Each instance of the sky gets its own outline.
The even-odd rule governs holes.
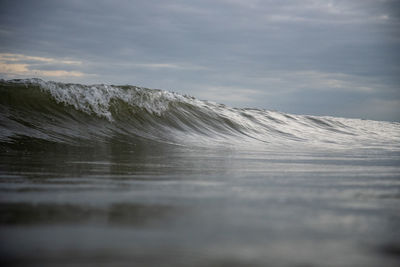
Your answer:
[[[400,0],[394,0],[231,0],[125,0],[95,1],[91,0],[45,1],[0,0],[0,78],[7,79],[37,77],[47,80],[89,84],[128,84],[172,91],[236,107],[258,108],[298,114],[322,115],[392,121],[400,121]]]

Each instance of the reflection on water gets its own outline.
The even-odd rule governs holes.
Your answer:
[[[254,151],[214,148],[198,148],[152,143],[142,140],[130,144],[120,136],[96,146],[52,144],[20,138],[13,143],[0,146],[0,252],[2,265],[37,266],[75,265],[80,266],[117,265],[176,266],[395,266],[399,263],[400,232],[400,196],[399,156],[398,152],[365,150],[309,151],[305,150],[269,151]]]
[[[144,205],[124,203],[115,203],[106,208],[73,205],[71,204],[53,204],[49,203],[45,204],[13,203],[0,204],[0,224],[13,225],[29,225],[52,224],[64,224],[87,223],[133,226],[148,225],[153,222],[158,224],[171,213],[175,210],[171,207],[159,205]]]

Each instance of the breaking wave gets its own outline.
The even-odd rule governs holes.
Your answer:
[[[48,141],[74,144],[84,141],[88,143],[104,142],[117,136],[123,136],[130,142],[134,143],[138,138],[153,141],[184,145],[208,146],[213,145],[252,146],[292,146],[305,145],[313,147],[375,147],[400,150],[400,124],[395,122],[385,122],[365,120],[287,114],[280,112],[257,109],[233,108],[207,101],[202,101],[192,97],[166,91],[133,86],[97,85],[88,85],[48,82],[38,79],[24,79],[22,80],[0,80],[0,143],[12,143],[22,137],[39,139]]]

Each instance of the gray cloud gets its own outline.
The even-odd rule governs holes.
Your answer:
[[[136,84],[154,88],[168,89],[236,106],[253,106],[290,112],[358,117],[389,120],[399,120],[400,48],[399,30],[400,26],[398,1],[354,0],[335,0],[279,1],[236,0],[170,1],[160,0],[134,1],[8,1],[0,0],[0,52],[58,59],[52,62],[29,62],[29,68],[44,71],[55,70],[82,73],[82,76],[59,76],[46,77],[46,72],[39,72],[43,78],[92,83]],[[81,61],[78,65],[62,64],[63,59]],[[2,77],[11,76],[3,71]],[[23,72],[20,76],[32,74]],[[386,105],[379,108],[375,105]]]

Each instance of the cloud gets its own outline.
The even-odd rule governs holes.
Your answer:
[[[207,70],[208,68],[203,66],[190,64],[180,63],[137,63],[133,64],[128,64],[134,67],[149,69],[166,69],[185,70]]]
[[[65,60],[53,58],[32,56],[20,54],[4,53],[0,53],[0,74],[9,78],[14,77],[26,76],[27,77],[42,77],[46,78],[61,77],[82,77],[87,74],[77,71],[61,70],[63,69],[55,70],[46,70],[40,69],[40,65],[37,63],[45,64],[49,63],[53,64],[70,65],[79,65],[83,63],[75,60]],[[34,65],[39,68],[33,68]]]
[[[273,0],[214,0],[192,1],[172,0],[136,1],[54,1],[44,0],[40,2],[3,0],[0,12],[0,63],[3,76],[33,76],[85,83],[134,84],[147,87],[172,90],[236,106],[248,106],[294,112],[305,111],[310,114],[337,114],[336,107],[352,116],[358,112],[360,117],[364,117],[365,108],[353,108],[358,99],[363,99],[362,103],[374,103],[387,99],[400,100],[400,94],[400,37],[400,5],[398,0],[305,0],[300,3],[296,0],[277,1]],[[393,118],[398,113],[393,103],[389,111],[376,113]],[[349,103],[349,109],[343,107],[344,103]]]
[[[381,119],[385,118],[386,120],[397,121],[400,117],[400,100],[396,99],[367,99],[361,102],[356,105],[350,107],[346,107],[346,110],[343,111],[344,114],[348,114],[347,116],[357,117],[361,116],[358,114],[363,114],[362,118]]]
[[[257,97],[263,96],[264,92],[256,90],[247,88],[227,86],[205,86],[198,90],[200,92],[195,95],[200,99],[211,100],[221,103],[229,103],[239,105],[245,105],[250,103],[254,103]]]
[[[371,81],[371,79],[367,80],[363,77],[342,73],[333,73],[317,71],[313,70],[307,71],[296,71],[280,73],[273,76],[279,76],[282,82],[291,83],[290,88],[296,88],[294,90],[310,89],[322,91],[337,90],[357,92],[371,93],[379,89],[379,83]]]
[[[60,63],[64,64],[79,65],[83,63],[81,61],[71,60],[62,60],[53,58],[43,57],[31,56],[20,54],[4,53],[0,53],[0,61],[5,62],[13,62],[34,61],[38,62],[55,63]]]

